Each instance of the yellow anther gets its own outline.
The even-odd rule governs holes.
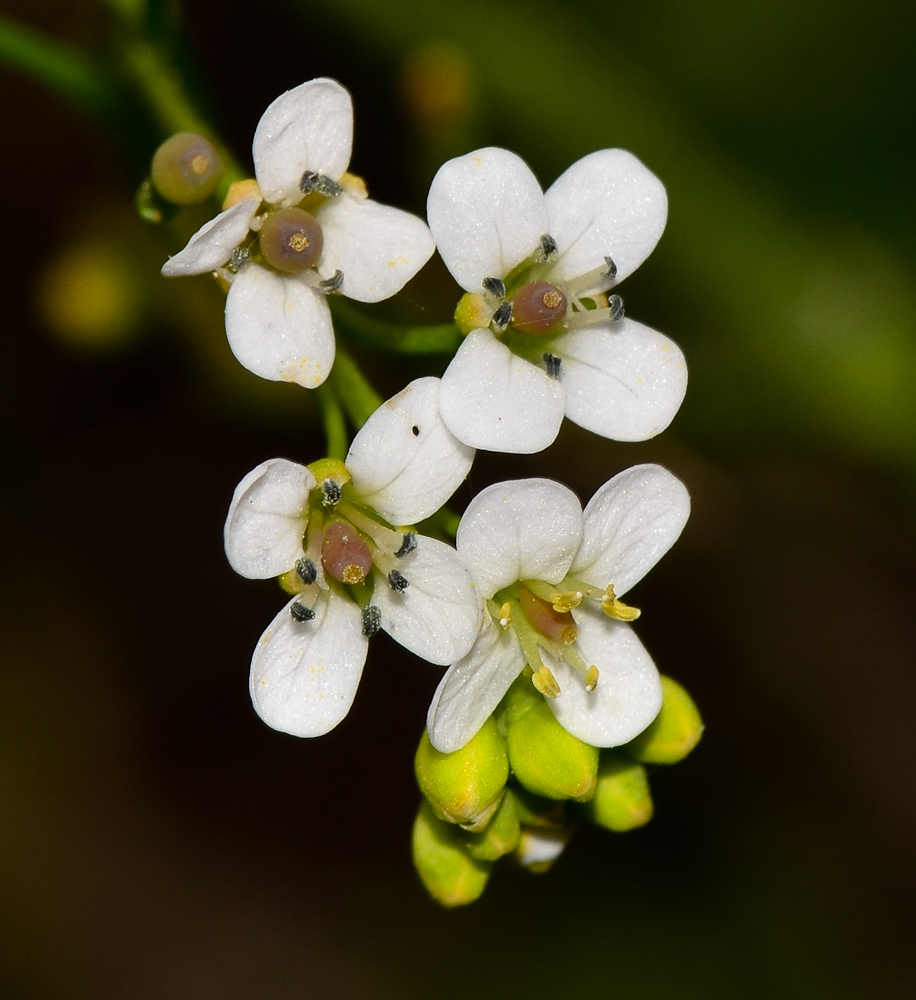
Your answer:
[[[539,692],[546,697],[555,698],[560,695],[560,689],[559,685],[551,671],[547,667],[543,666],[532,674],[532,683]]]
[[[602,601],[602,609],[605,615],[613,619],[626,622],[632,621],[638,618],[642,612],[638,609],[627,605],[617,599],[614,590],[613,586],[609,584],[605,591],[605,595]]]
[[[224,211],[240,201],[251,199],[257,199],[259,203],[262,199],[262,195],[258,183],[254,178],[235,182],[231,184],[223,203],[222,208]]]
[[[571,591],[567,592],[559,592],[551,594],[548,599],[552,605],[554,610],[559,613],[567,613],[580,604],[583,598],[583,594],[579,591]]]
[[[346,171],[338,181],[345,190],[352,196],[360,200],[365,200],[368,196],[368,192],[364,178]]]
[[[586,675],[586,691],[590,693],[596,689],[599,676],[599,672],[596,666],[592,665],[591,664]]]
[[[506,602],[501,606],[499,613],[499,623],[503,630],[507,630],[511,627],[512,621],[512,609],[510,603]]]

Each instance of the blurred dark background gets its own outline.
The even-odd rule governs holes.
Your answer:
[[[500,865],[481,901],[447,913],[428,900],[411,867],[408,838],[417,802],[411,759],[439,671],[376,639],[352,714],[330,737],[304,742],[267,730],[251,711],[246,685],[250,651],[282,599],[273,585],[236,579],[222,557],[221,526],[234,485],[256,463],[278,454],[308,463],[324,448],[312,400],[303,389],[259,381],[235,364],[224,341],[221,294],[207,278],[166,283],[157,270],[208,214],[191,211],[158,230],[136,220],[131,200],[154,144],[142,115],[107,129],[27,77],[0,66],[6,355],[0,369],[3,696],[0,702],[0,994],[14,998],[480,997],[893,998],[911,995],[914,867],[916,379],[913,8],[895,0],[607,3],[340,1],[191,3],[184,6],[185,67],[196,67],[202,103],[246,167],[258,116],[281,91],[320,74],[338,77],[355,95],[356,133],[352,166],[377,198],[423,213],[427,185],[441,160],[489,143],[519,151],[546,185],[583,153],[608,145],[631,148],[669,188],[670,225],[656,252],[622,288],[629,315],[665,331],[684,347],[692,378],[687,400],[669,432],[643,445],[614,445],[567,426],[549,452],[528,458],[480,456],[457,506],[491,480],[552,474],[587,497],[614,472],[642,460],[663,462],[691,487],[695,513],[681,541],[632,597],[644,612],[638,631],[663,670],[687,686],[703,711],[708,731],[690,759],[651,776],[657,815],[644,830],[617,836],[582,828],[553,870],[538,877]],[[133,0],[4,0],[5,14],[108,63],[120,57],[112,13]],[[457,294],[442,266],[431,265],[391,309],[416,322],[447,321]],[[446,359],[405,360],[361,352],[383,393],[418,373],[441,373]]]

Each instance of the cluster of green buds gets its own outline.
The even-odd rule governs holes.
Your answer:
[[[703,724],[693,700],[682,686],[663,675],[663,705],[656,720],[634,740],[620,747],[599,750],[564,730],[532,684],[530,669],[513,684],[497,710],[471,741],[458,751],[447,755],[436,750],[424,732],[415,757],[416,777],[424,798],[414,824],[412,844],[414,863],[427,890],[442,906],[455,907],[475,901],[483,892],[496,862],[504,857],[534,873],[545,872],[559,856],[579,822],[590,822],[618,834],[642,826],[652,818],[653,810],[647,767],[676,763],[686,757],[702,737]]]

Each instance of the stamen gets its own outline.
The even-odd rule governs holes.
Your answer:
[[[617,274],[617,265],[610,256],[605,256],[604,259],[608,268],[605,273],[608,280],[615,281]]]
[[[531,680],[536,689],[544,696],[550,698],[556,698],[562,693],[559,685],[551,671],[545,666],[541,666],[540,669],[533,673]]]
[[[608,297],[608,306],[610,313],[611,322],[616,322],[624,318],[625,312],[623,298],[616,294]]]
[[[596,666],[592,665],[591,664],[586,675],[586,691],[589,693],[593,692],[597,686],[599,676],[599,672]]]
[[[290,607],[291,617],[297,622],[302,623],[310,621],[315,618],[315,612],[297,600]]]
[[[587,693],[593,691],[597,685],[599,674],[597,667],[593,665],[589,666],[584,659],[576,646],[570,646],[562,649],[561,654],[564,660],[584,678]]]
[[[554,258],[558,252],[558,245],[555,239],[547,233],[541,236],[541,241],[540,249],[536,257],[536,263],[541,264],[546,263]]]
[[[546,351],[543,356],[546,372],[548,376],[555,379],[559,379],[560,375],[562,362],[561,358]]]
[[[342,193],[343,187],[340,183],[318,172],[307,170],[303,174],[299,184],[299,188],[303,195],[308,195],[314,192],[327,197],[337,197]]]
[[[583,598],[582,591],[569,591],[561,593],[557,592],[550,595],[547,599],[553,606],[554,611],[561,613],[569,612],[580,604]]]
[[[322,485],[324,495],[322,501],[323,506],[328,507],[334,506],[341,500],[341,485],[333,480],[329,479],[325,479]]]
[[[495,332],[500,332],[504,331],[512,320],[513,312],[513,306],[511,301],[502,301],[491,317],[491,326]]]
[[[233,273],[237,273],[243,267],[248,263],[250,255],[249,249],[245,247],[237,247],[233,250],[231,258],[227,266],[229,271]]]
[[[417,548],[416,535],[409,531],[404,533],[403,537],[403,541],[400,547],[395,553],[395,557],[400,559],[412,552]]]
[[[503,280],[497,277],[487,277],[483,279],[482,284],[485,290],[497,298],[502,300],[506,295],[506,286]]]
[[[505,602],[499,610],[498,622],[501,628],[506,631],[512,626],[512,608],[510,602]]]
[[[329,294],[340,290],[344,282],[344,274],[340,269],[336,269],[334,275],[330,278],[320,281],[318,286],[320,291],[325,294]]]
[[[381,614],[380,609],[376,606],[370,605],[362,610],[362,631],[363,635],[370,637],[376,634],[381,629]]]
[[[613,619],[626,622],[630,622],[641,616],[641,610],[625,604],[617,599],[614,590],[613,586],[609,584],[602,600],[602,609],[605,615]]]
[[[388,573],[388,582],[391,589],[401,594],[409,585],[408,580],[398,570],[394,569]]]
[[[310,585],[316,582],[317,576],[317,568],[314,562],[308,558],[297,560],[295,568],[298,575],[304,584]]]

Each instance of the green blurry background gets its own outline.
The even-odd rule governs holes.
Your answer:
[[[206,278],[166,283],[157,270],[207,215],[190,212],[160,230],[137,222],[131,200],[159,135],[119,76],[103,124],[15,70],[0,67],[6,352],[0,370],[2,600],[0,604],[0,994],[13,998],[550,997],[893,998],[909,995],[916,872],[914,845],[916,370],[913,9],[898,0],[597,3],[428,2],[189,2],[183,12],[187,50],[174,58],[201,82],[196,96],[246,167],[257,118],[279,92],[317,75],[335,75],[353,91],[357,119],[353,165],[377,198],[422,212],[428,183],[441,160],[489,143],[519,151],[546,185],[576,158],[600,146],[627,146],[665,181],[670,225],[655,254],[622,288],[629,315],[667,332],[685,348],[692,378],[686,403],[670,431],[644,446],[602,442],[570,426],[543,456],[479,458],[459,505],[486,483],[509,476],[553,474],[587,497],[615,471],[639,461],[661,461],[689,484],[695,511],[682,540],[632,598],[644,611],[638,630],[663,670],[689,687],[708,722],[704,741],[684,764],[652,775],[657,816],[646,829],[618,837],[584,828],[546,876],[499,868],[481,902],[446,913],[427,900],[410,866],[409,833],[417,801],[411,758],[439,672],[377,639],[351,716],[324,740],[301,742],[263,728],[247,703],[248,655],[281,599],[274,586],[236,579],[222,558],[221,525],[234,484],[255,464],[275,454],[310,462],[324,447],[311,398],[301,389],[262,382],[235,364],[224,341],[221,294]],[[112,28],[111,8],[131,9],[132,0],[4,0],[4,13],[111,66],[123,63],[129,41]],[[447,321],[457,293],[442,265],[430,265],[391,314],[417,322]],[[446,359],[407,360],[360,353],[384,393]]]

